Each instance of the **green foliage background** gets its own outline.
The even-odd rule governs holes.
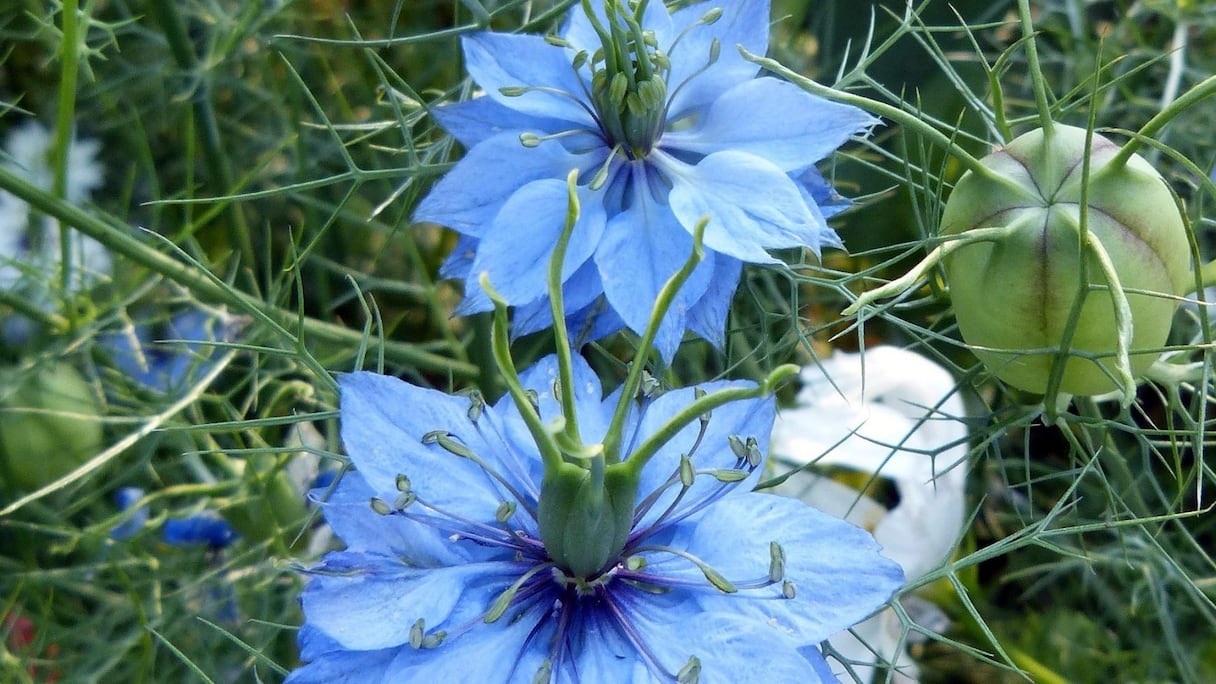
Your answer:
[[[117,255],[114,279],[81,297],[64,297],[36,341],[0,348],[0,430],[13,430],[32,414],[14,398],[24,380],[65,363],[85,377],[97,412],[72,418],[102,426],[105,446],[77,476],[45,492],[0,488],[0,638],[0,681],[278,681],[296,662],[298,567],[316,558],[316,528],[288,471],[315,460],[341,468],[333,373],[369,367],[443,390],[499,392],[488,350],[488,320],[452,318],[459,287],[436,279],[454,236],[436,226],[410,225],[411,208],[462,152],[427,115],[428,106],[473,94],[460,62],[458,35],[480,29],[544,31],[555,27],[572,2],[507,0],[19,1],[0,8],[0,134],[36,117],[64,141],[72,133],[101,141],[105,186],[81,212],[45,192],[33,205],[69,226],[99,236]],[[1209,514],[1216,478],[1207,460],[1212,332],[1202,308],[1182,307],[1171,338],[1175,359],[1203,364],[1202,380],[1170,387],[1145,384],[1132,408],[1081,398],[1049,424],[1053,409],[990,378],[960,340],[941,278],[858,321],[838,314],[860,291],[900,275],[924,254],[960,165],[916,132],[892,124],[840,152],[824,169],[858,206],[834,221],[850,253],[786,254],[791,270],[749,268],[737,296],[723,353],[692,340],[661,380],[679,386],[719,376],[754,377],[782,363],[883,343],[911,347],[951,367],[971,402],[972,522],[954,561],[913,588],[940,604],[953,621],[944,635],[906,623],[925,682],[1216,681],[1216,519]],[[1002,88],[999,108],[1016,131],[1034,127],[1034,104],[1013,3],[775,0],[772,56],[801,74],[891,104],[932,123],[977,157],[994,145],[994,83]],[[1083,127],[1092,113],[1103,129],[1133,132],[1190,87],[1216,72],[1216,2],[1042,0],[1031,3],[1055,119]],[[213,349],[219,373],[176,397],[154,396],[115,370],[95,339],[138,318],[197,304],[239,317],[240,341]],[[1181,197],[1203,256],[1211,257],[1213,186],[1203,182],[1216,161],[1216,99],[1180,114],[1146,154]],[[166,518],[218,510],[245,534],[223,551],[166,546],[158,534]],[[152,518],[142,533],[118,543],[108,533],[125,516],[113,505],[113,491],[125,485],[143,486]],[[593,346],[588,355],[610,384],[620,378],[635,339],[618,335]],[[519,365],[544,355],[553,342],[541,334],[515,344]],[[33,641],[22,643],[15,615],[30,620]],[[0,316],[24,309],[12,297],[0,299]]]

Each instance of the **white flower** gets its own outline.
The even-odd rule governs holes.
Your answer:
[[[796,407],[779,413],[771,439],[773,456],[792,468],[809,463],[843,466],[891,480],[898,489],[900,502],[891,510],[835,481],[806,472],[796,474],[776,490],[799,499],[872,530],[885,555],[901,564],[910,582],[941,566],[953,553],[965,519],[967,429],[960,420],[965,411],[953,377],[939,365],[915,353],[892,347],[875,347],[862,354],[837,353],[819,365],[804,368]],[[852,669],[863,683],[874,677],[875,653],[898,668],[892,682],[917,682],[917,668],[903,652],[899,618],[889,609],[856,626],[853,631],[861,640],[846,632],[832,636],[831,645],[846,658],[863,664]],[[918,622],[924,627],[936,622],[931,607]],[[852,679],[843,666],[835,663],[837,676]],[[912,611],[924,610],[924,605],[904,605]]]
[[[60,276],[60,230],[58,222],[48,217],[36,215],[27,202],[0,190],[0,289],[21,292],[44,309],[52,307],[52,285]],[[50,161],[53,143],[50,131],[35,120],[9,131],[0,165],[45,191],[53,188],[53,171]],[[84,204],[102,184],[103,169],[96,159],[100,146],[98,141],[72,139],[67,156],[65,199],[74,204]],[[110,254],[101,244],[73,230],[71,234],[71,276],[68,282],[70,291],[79,292],[107,278],[111,268]]]

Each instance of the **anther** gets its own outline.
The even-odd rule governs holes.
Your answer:
[[[497,508],[495,516],[498,523],[505,523],[514,516],[517,508],[516,502],[512,501],[502,501]]]
[[[684,487],[691,487],[694,482],[696,473],[691,460],[687,454],[682,454],[679,466],[679,475],[681,483]]]
[[[471,422],[476,423],[484,413],[485,405],[484,397],[479,390],[474,389],[469,393],[470,404],[467,415]]]
[[[786,559],[784,550],[776,541],[770,542],[770,563],[768,575],[769,581],[775,583],[783,580],[785,575],[785,563]]]
[[[551,681],[552,671],[552,663],[549,659],[545,659],[537,670],[532,680],[533,684],[547,684]]]
[[[758,442],[755,437],[748,437],[745,443],[746,459],[749,465],[753,468],[759,467],[763,461],[763,455],[758,445]]]
[[[392,507],[388,502],[373,496],[370,500],[370,505],[373,511],[379,515],[384,516],[390,515],[394,509]]]
[[[747,449],[744,441],[739,435],[730,435],[728,438],[728,443],[732,452],[738,460],[742,461],[747,460]]]
[[[678,684],[697,684],[699,681],[699,677],[701,670],[701,664],[698,658],[691,655],[689,659],[686,663],[679,671],[676,678]]]
[[[417,649],[421,649],[425,635],[425,619],[419,618],[411,627],[409,631],[409,643],[412,648]]]

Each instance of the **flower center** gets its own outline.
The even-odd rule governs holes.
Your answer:
[[[667,96],[667,79],[670,69],[670,63],[663,51],[658,48],[654,33],[643,29],[641,22],[648,0],[607,0],[605,4],[606,22],[601,22],[585,0],[584,8],[602,42],[602,48],[589,58],[592,75],[591,100],[603,131],[614,146],[618,146],[632,159],[643,159],[659,140],[665,124]]]

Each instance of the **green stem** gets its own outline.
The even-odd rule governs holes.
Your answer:
[[[494,358],[509,393],[538,448],[546,473],[558,472],[565,463],[562,453],[553,436],[546,428],[523,387],[510,352],[509,328],[507,318],[507,303],[489,282],[487,274],[483,273],[479,281],[481,286],[494,305],[494,316],[492,340]]]
[[[882,286],[864,293],[852,304],[842,311],[842,316],[850,316],[880,299],[901,294],[909,289],[923,278],[925,274],[951,253],[961,247],[977,242],[1002,240],[1015,229],[1011,226],[994,227],[974,229],[962,233],[937,247],[904,275]]]
[[[153,2],[148,4],[147,11],[159,25],[165,36],[178,67],[195,79],[191,104],[200,127],[204,161],[213,182],[221,193],[230,193],[235,189],[230,170],[225,162],[227,155],[224,148],[215,111],[211,104],[210,83],[202,71],[182,18],[178,12],[178,2]],[[251,240],[251,232],[240,206],[228,199],[228,226],[230,243],[237,248],[247,268],[253,268],[256,263],[255,253]]]
[[[1173,119],[1199,102],[1208,97],[1216,94],[1216,74],[1197,84],[1148,121],[1116,154],[1107,165],[1116,168],[1126,163],[1139,149],[1143,145],[1146,138],[1152,138]]]
[[[79,69],[79,45],[78,0],[64,0],[61,7],[62,52],[57,114],[51,164],[53,175],[53,191],[56,197],[66,198],[69,154],[74,131],[75,102]],[[71,287],[72,269],[72,250],[69,227],[60,223],[58,227],[60,246],[60,301],[66,304]],[[69,329],[74,329],[76,325],[76,307],[65,304],[64,308]]]
[[[923,136],[936,146],[953,155],[971,171],[989,180],[1008,183],[1008,180],[990,170],[982,162],[954,143],[950,138],[912,114],[896,107],[864,97],[822,85],[789,69],[775,60],[755,55],[740,46],[739,51],[744,58],[816,95],[835,101],[852,105],[879,116],[885,117]]]
[[[799,373],[799,368],[792,364],[786,364],[776,368],[756,387],[733,387],[708,394],[694,401],[676,413],[660,428],[650,435],[630,455],[627,465],[636,474],[640,472],[657,451],[669,442],[682,430],[693,422],[699,420],[712,410],[733,402],[769,396],[782,381]]]
[[[43,328],[57,333],[66,331],[71,328],[70,322],[64,317],[52,312],[44,310],[36,304],[27,296],[16,292],[0,291],[0,303],[35,322]]]
[[[693,250],[685,264],[664,285],[660,292],[628,373],[610,425],[603,443],[605,456],[610,465],[621,461],[620,447],[624,431],[624,425],[639,389],[646,361],[663,320],[678,292],[704,257],[703,237],[709,218],[703,218],[695,227],[693,233]]]
[[[1032,83],[1041,128],[1043,129],[1045,138],[1050,138],[1054,124],[1047,98],[1047,90],[1037,52],[1034,28],[1030,12],[1029,0],[1018,0],[1018,7],[1019,17],[1026,46],[1027,65]]]
[[[0,189],[11,193],[37,209],[107,246],[110,250],[175,282],[207,300],[228,305],[235,310],[247,313],[267,324],[294,347],[302,347],[305,336],[354,348],[363,342],[363,334],[338,325],[306,317],[300,318],[297,312],[285,310],[249,297],[229,286],[205,270],[179,261],[150,247],[134,237],[126,226],[115,226],[38,188],[7,169],[0,167]],[[462,379],[471,379],[477,377],[478,369],[470,364],[421,350],[409,344],[395,341],[368,341],[381,346],[386,356],[398,362],[429,370],[445,372]],[[328,370],[314,364],[319,377],[328,377]]]

